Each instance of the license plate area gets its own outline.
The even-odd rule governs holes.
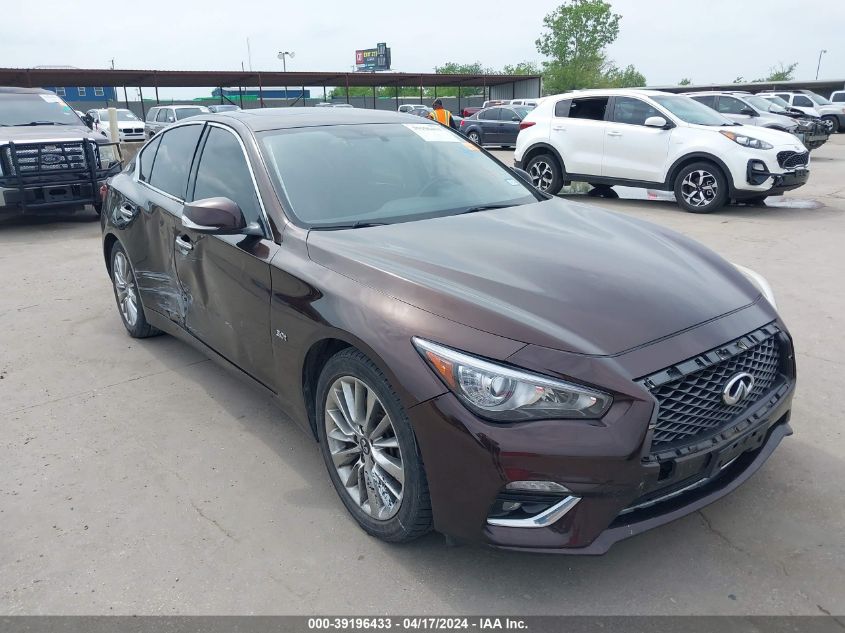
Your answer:
[[[707,477],[712,477],[725,468],[744,453],[755,450],[761,446],[765,440],[769,425],[767,421],[765,421],[756,426],[754,430],[740,437],[735,439],[726,447],[718,451],[713,454],[708,467]]]

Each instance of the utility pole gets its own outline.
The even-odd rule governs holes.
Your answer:
[[[822,49],[819,54],[816,76],[816,80],[818,80],[819,75],[820,65],[822,57],[822,55],[828,52],[827,49]]]
[[[250,40],[247,36],[246,40],[248,56],[248,66],[251,72],[253,70],[252,66],[251,57],[251,53]]]
[[[115,66],[114,65],[114,58],[111,58],[110,60],[111,70],[114,70]]]

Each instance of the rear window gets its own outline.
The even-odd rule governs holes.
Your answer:
[[[700,95],[698,96],[692,96],[691,98],[711,108],[715,108],[716,95]]]
[[[841,92],[836,94],[832,95],[832,101],[837,103],[844,102],[845,102],[845,92]]]
[[[205,110],[198,107],[194,108],[179,108],[175,110],[177,120],[182,120],[186,118],[199,115],[205,112]]]
[[[573,99],[569,112],[569,118],[584,119],[603,121],[605,118],[605,114],[609,98],[607,97],[591,97],[585,98]]]
[[[149,179],[150,184],[160,190],[180,199],[184,199],[187,186],[188,175],[203,125],[189,125],[169,129],[162,134],[161,139]]]
[[[571,99],[566,99],[556,103],[554,115],[557,117],[568,117],[570,109],[571,103]]]

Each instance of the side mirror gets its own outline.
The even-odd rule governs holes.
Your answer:
[[[185,228],[202,233],[224,235],[239,234],[244,233],[247,227],[242,211],[234,201],[224,197],[213,197],[184,204],[182,215],[182,224]]]
[[[665,118],[661,116],[653,116],[648,118],[644,121],[644,125],[647,127],[667,129],[669,124]]]
[[[740,110],[740,114],[749,116],[754,117],[759,116],[757,112],[753,109],[748,107],[745,107]]]

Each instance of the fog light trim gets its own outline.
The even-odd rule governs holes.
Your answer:
[[[564,486],[556,482],[550,481],[529,481],[517,481],[508,483],[504,488],[509,491],[519,491],[545,493],[562,494],[568,495],[571,491]]]
[[[516,519],[498,518],[488,518],[486,522],[490,525],[502,527],[527,528],[541,528],[546,527],[556,522],[564,516],[580,502],[581,498],[573,496],[567,496],[559,502],[553,505],[542,512],[532,517]]]

